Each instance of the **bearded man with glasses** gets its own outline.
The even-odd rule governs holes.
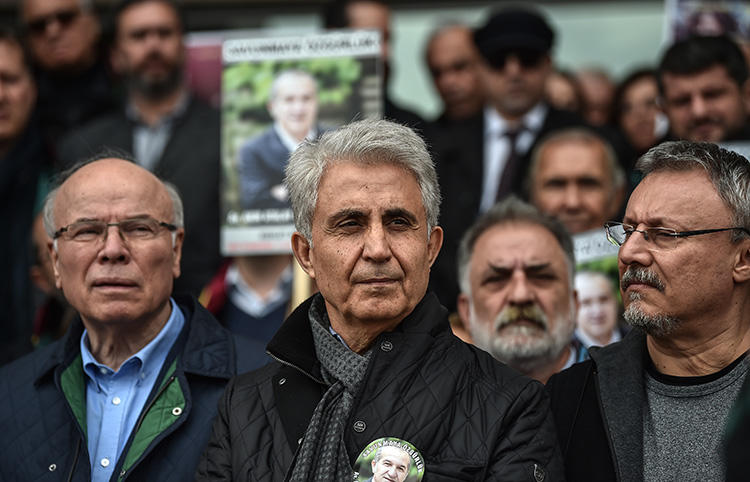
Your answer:
[[[184,235],[182,202],[176,190],[133,162],[105,155],[76,166],[63,175],[64,182],[50,193],[44,206],[44,222],[56,285],[79,315],[64,338],[0,369],[0,481],[57,480],[191,480],[207,439],[220,395],[231,376],[259,367],[266,361],[262,346],[231,335],[192,297],[171,296],[173,279],[180,275],[180,261]]]
[[[551,378],[548,385],[569,480],[724,480],[724,470],[720,446],[726,420],[750,366],[746,356],[750,344],[750,164],[744,157],[711,144],[684,141],[664,143],[648,151],[635,166],[646,176],[630,196],[623,222],[606,223],[607,237],[620,248],[618,258],[621,292],[625,308],[625,320],[635,327],[622,342],[591,351],[591,359]]]

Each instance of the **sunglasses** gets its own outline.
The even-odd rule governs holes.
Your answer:
[[[50,24],[57,22],[64,28],[69,26],[81,13],[80,9],[74,8],[59,10],[55,12],[29,20],[26,24],[26,29],[30,34],[38,36],[44,34]]]
[[[491,67],[496,70],[503,70],[511,57],[515,57],[518,61],[521,67],[525,69],[535,68],[539,65],[546,54],[545,53],[530,49],[513,49],[511,50],[501,50],[496,52],[488,59]]]

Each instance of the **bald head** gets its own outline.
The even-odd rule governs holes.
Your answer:
[[[93,160],[73,169],[58,188],[51,192],[45,205],[45,228],[55,242],[50,248],[56,284],[69,302],[79,313],[89,331],[107,325],[136,322],[146,330],[161,329],[171,310],[169,302],[173,281],[180,273],[181,246],[184,235],[179,198],[170,193],[171,188],[145,169],[125,159],[107,157]]]

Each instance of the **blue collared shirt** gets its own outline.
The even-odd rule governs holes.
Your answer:
[[[184,314],[170,297],[171,311],[169,319],[157,336],[138,352],[126,360],[116,372],[95,359],[89,350],[86,330],[81,337],[80,346],[84,371],[86,375],[86,405],[88,448],[90,456],[91,470],[91,481],[96,482],[109,480],[125,445],[154,386],[170,350],[181,332],[185,322]]]

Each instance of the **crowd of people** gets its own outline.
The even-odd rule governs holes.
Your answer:
[[[322,12],[326,27],[380,30],[384,69],[383,120],[364,119],[337,128],[317,124],[318,82],[309,72],[288,68],[273,78],[267,105],[273,126],[239,146],[238,155],[242,203],[265,208],[291,206],[295,226],[290,253],[225,257],[220,254],[220,113],[193,93],[185,75],[187,25],[173,0],[120,0],[103,23],[88,0],[18,0],[18,28],[0,30],[0,193],[7,226],[0,263],[4,337],[0,351],[0,480],[344,480],[417,482],[421,480],[742,480],[750,411],[747,352],[750,348],[750,162],[718,144],[750,141],[750,83],[745,45],[729,34],[687,35],[666,48],[657,64],[636,69],[617,83],[603,70],[560,71],[553,56],[556,34],[545,15],[530,6],[499,7],[479,26],[450,23],[436,27],[425,46],[425,62],[444,109],[435,120],[424,120],[388,99],[390,7],[379,0],[334,0]],[[577,265],[576,237],[594,233],[616,245],[619,285],[607,274]],[[298,305],[292,288],[302,275],[310,281],[309,299]]]

